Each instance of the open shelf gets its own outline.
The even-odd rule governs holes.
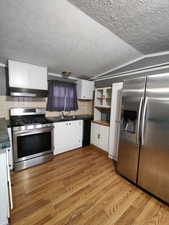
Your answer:
[[[95,107],[95,108],[102,109],[111,109],[111,106],[106,105],[108,106],[98,105],[96,106]]]
[[[110,116],[111,106],[111,102],[112,88],[110,87],[100,87],[95,89],[95,95],[94,112],[94,123],[96,123],[105,126],[109,126]]]

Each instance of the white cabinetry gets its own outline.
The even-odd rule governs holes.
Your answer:
[[[13,169],[13,152],[12,145],[13,147],[12,142],[12,135],[11,128],[8,128],[8,134],[10,142],[10,147],[8,149],[8,157],[9,167],[12,171]]]
[[[105,126],[92,122],[91,127],[91,144],[93,144],[98,147],[102,149],[103,150],[108,152],[109,140],[109,127],[107,126]]]
[[[111,86],[107,87],[99,87],[95,89],[95,93],[94,112],[94,121],[92,122],[91,129],[91,143],[105,151],[108,152],[109,146],[109,133],[110,127],[109,129],[110,124],[110,120],[111,100],[112,90]]]
[[[9,198],[11,201],[11,208],[12,206],[12,202],[11,187],[10,176],[8,164],[8,157],[7,150],[5,149],[0,149],[0,186],[0,224],[2,225],[6,225],[8,224],[8,220],[10,216],[10,207]]]
[[[106,108],[110,108],[111,106],[111,102],[112,88],[110,87],[106,87],[102,88],[96,88],[95,93],[95,107]]]
[[[83,121],[81,120],[74,120],[76,121],[72,121],[60,122],[54,123],[54,155],[68,151],[74,149],[82,147],[83,126]]]
[[[118,148],[120,131],[120,127],[121,111],[122,91],[121,93],[121,91],[123,87],[123,83],[121,82],[119,83],[114,83],[112,86],[112,99],[111,103],[113,107],[112,107],[111,111],[110,122],[110,133],[109,150],[109,157],[114,159],[115,160],[119,159],[118,158]]]
[[[118,158],[118,146],[119,140],[120,126],[121,106],[121,102],[122,98],[121,95],[121,91],[123,87],[123,83],[121,82],[119,83],[114,83],[113,82],[112,87],[104,87],[96,88],[95,91],[95,98],[94,117],[94,121],[92,122],[91,131],[91,143],[108,152],[110,158],[112,158],[115,160],[119,159]]]
[[[78,99],[88,100],[92,100],[93,98],[94,87],[94,83],[93,81],[83,80],[78,80],[77,85],[77,95]]]
[[[9,86],[15,88],[35,89],[42,90],[46,90],[48,89],[47,82],[47,67],[42,67],[25,63],[9,60],[8,59],[9,75]]]
[[[99,144],[99,135],[98,137],[99,133],[100,128],[99,130],[99,125],[95,123],[92,122],[91,125],[91,141],[90,139],[91,144],[92,144],[96,146],[100,145]]]

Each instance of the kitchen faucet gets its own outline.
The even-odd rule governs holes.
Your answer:
[[[62,110],[61,115],[61,119],[64,119],[64,112]]]

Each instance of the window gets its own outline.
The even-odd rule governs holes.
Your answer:
[[[76,84],[72,83],[61,82],[59,81],[54,80],[50,80],[48,84],[49,87],[48,88],[49,91],[48,95],[47,110],[50,111],[69,111],[76,110],[78,109],[77,98],[76,88]]]

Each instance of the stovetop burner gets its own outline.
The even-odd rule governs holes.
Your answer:
[[[11,126],[22,126],[27,125],[40,124],[44,124],[51,123],[51,121],[47,120],[44,115],[28,115],[26,116],[13,116],[10,118],[11,124]]]

